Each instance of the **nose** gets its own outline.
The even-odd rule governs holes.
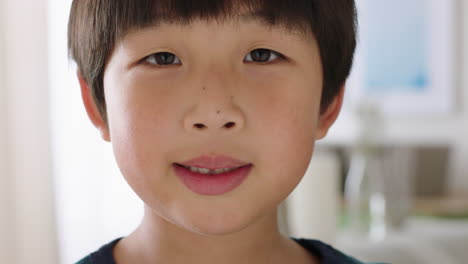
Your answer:
[[[243,129],[245,123],[245,119],[242,111],[235,101],[235,97],[229,93],[228,89],[209,88],[211,86],[203,86],[201,89],[201,94],[198,100],[184,118],[184,127],[187,132],[220,132],[218,131],[234,132]]]

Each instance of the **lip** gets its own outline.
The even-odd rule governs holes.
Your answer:
[[[182,165],[188,167],[194,167],[210,169],[212,170],[226,168],[233,168],[242,167],[250,164],[251,163],[241,161],[237,159],[228,156],[222,155],[204,155],[193,159],[181,162],[176,164]]]
[[[225,155],[203,155],[192,159],[178,163],[174,163],[173,166],[175,173],[189,190],[202,195],[221,195],[237,188],[248,176],[254,165]],[[219,174],[212,175],[193,172],[185,167],[195,167],[213,170],[225,168],[236,168],[235,170]]]
[[[173,168],[176,174],[184,185],[190,190],[197,194],[204,195],[221,195],[231,191],[235,189],[242,184],[249,174],[254,165],[250,164],[240,167],[232,171],[214,175],[197,173],[190,170],[177,164],[173,164]]]

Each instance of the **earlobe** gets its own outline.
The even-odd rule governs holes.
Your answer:
[[[88,116],[90,120],[93,124],[100,132],[102,138],[106,141],[110,142],[110,135],[107,123],[103,119],[93,99],[90,88],[87,82],[79,72],[77,74],[81,91],[82,100]]]
[[[330,104],[325,112],[321,114],[318,123],[318,127],[315,138],[317,140],[323,139],[327,134],[329,129],[336,120],[339,114],[342,107],[343,99],[344,95],[345,85],[343,84],[339,92]]]

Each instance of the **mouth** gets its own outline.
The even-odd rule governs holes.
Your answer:
[[[252,164],[250,164],[243,166],[236,167],[230,168],[226,168],[212,169],[195,167],[187,166],[181,164],[175,163],[173,164],[176,166],[178,166],[186,169],[192,171],[190,172],[206,175],[218,175],[230,172],[242,168],[246,166],[250,166]]]
[[[244,166],[229,168],[212,169],[187,166],[178,163],[174,163],[173,168],[176,174],[184,185],[188,189],[195,193],[202,195],[221,195],[232,191],[241,185],[251,172],[253,165],[249,164]]]
[[[175,163],[182,166],[186,168],[205,169],[213,170],[226,169],[233,169],[242,167],[251,164],[229,156],[223,155],[204,155],[186,161]],[[201,172],[207,172],[202,170]]]

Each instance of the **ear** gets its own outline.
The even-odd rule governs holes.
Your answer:
[[[317,132],[315,138],[317,140],[323,139],[327,134],[329,129],[336,120],[339,114],[342,107],[342,105],[344,94],[345,86],[344,83],[341,87],[339,92],[332,101],[327,108],[325,112],[321,114],[318,123],[318,127]]]
[[[86,81],[78,71],[77,76],[80,84],[82,100],[86,110],[88,116],[90,120],[93,124],[100,132],[103,140],[110,142],[110,135],[107,123],[103,119],[95,103],[91,94],[91,90]]]

